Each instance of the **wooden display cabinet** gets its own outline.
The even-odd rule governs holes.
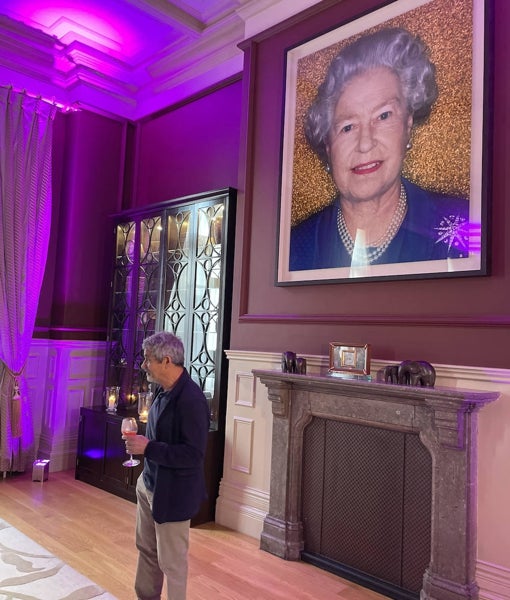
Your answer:
[[[143,457],[139,466],[133,467],[125,467],[121,464],[127,457],[120,430],[123,417],[135,416],[134,412],[121,409],[116,413],[109,413],[101,406],[91,408],[81,408],[80,415],[78,446],[75,474],[75,478],[136,503],[136,481],[143,468]],[[219,479],[221,475],[223,455],[223,442],[219,431],[209,430],[205,463],[205,473],[208,498],[204,502],[199,512],[192,520],[192,525],[197,525],[214,520],[214,511]],[[145,434],[145,424],[138,421],[139,433]]]
[[[80,408],[80,418],[75,477],[78,479],[132,501],[136,500],[135,490],[136,480],[143,468],[143,461],[136,467],[125,467],[121,464],[127,458],[124,442],[121,435],[121,423],[123,417],[134,416],[132,411],[120,410],[116,413],[109,413],[102,407]],[[139,433],[145,434],[145,424],[138,422]]]
[[[122,466],[125,449],[119,432],[122,416],[137,416],[137,394],[148,389],[145,373],[141,368],[143,360],[142,341],[157,331],[170,331],[182,339],[185,351],[185,366],[193,380],[201,387],[209,403],[211,422],[205,464],[208,499],[193,524],[214,520],[214,511],[223,465],[228,362],[224,351],[229,348],[235,227],[235,190],[228,188],[122,212],[113,218],[115,250],[112,268],[111,299],[108,333],[108,350],[105,368],[104,387],[117,386],[121,389],[117,414],[107,413],[103,407],[81,408],[76,478],[128,499],[134,501],[136,479],[142,467],[128,468]]]

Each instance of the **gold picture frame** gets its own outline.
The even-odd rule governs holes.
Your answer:
[[[370,344],[358,345],[335,342],[329,342],[329,373],[336,374],[366,375],[370,374]]]

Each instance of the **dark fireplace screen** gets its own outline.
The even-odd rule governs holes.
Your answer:
[[[314,418],[304,431],[302,497],[302,516],[304,532],[304,546],[303,559],[396,599],[418,598],[425,570],[430,561],[432,466],[431,456],[416,434],[394,431],[351,423],[319,418]]]

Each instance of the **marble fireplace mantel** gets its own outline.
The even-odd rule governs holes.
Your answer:
[[[304,547],[301,507],[301,489],[303,454],[303,431],[313,417],[317,417],[417,433],[432,457],[431,557],[429,565],[424,574],[421,600],[477,600],[478,592],[475,575],[476,541],[476,487],[477,411],[484,405],[499,398],[499,393],[457,389],[412,387],[327,376],[307,376],[270,371],[254,370],[253,374],[268,388],[268,397],[272,404],[273,424],[269,512],[265,518],[260,548],[288,560],[298,560]]]

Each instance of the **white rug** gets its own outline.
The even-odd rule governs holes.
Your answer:
[[[116,600],[114,596],[108,593],[81,574],[74,570],[6,522],[0,519],[0,600]]]

